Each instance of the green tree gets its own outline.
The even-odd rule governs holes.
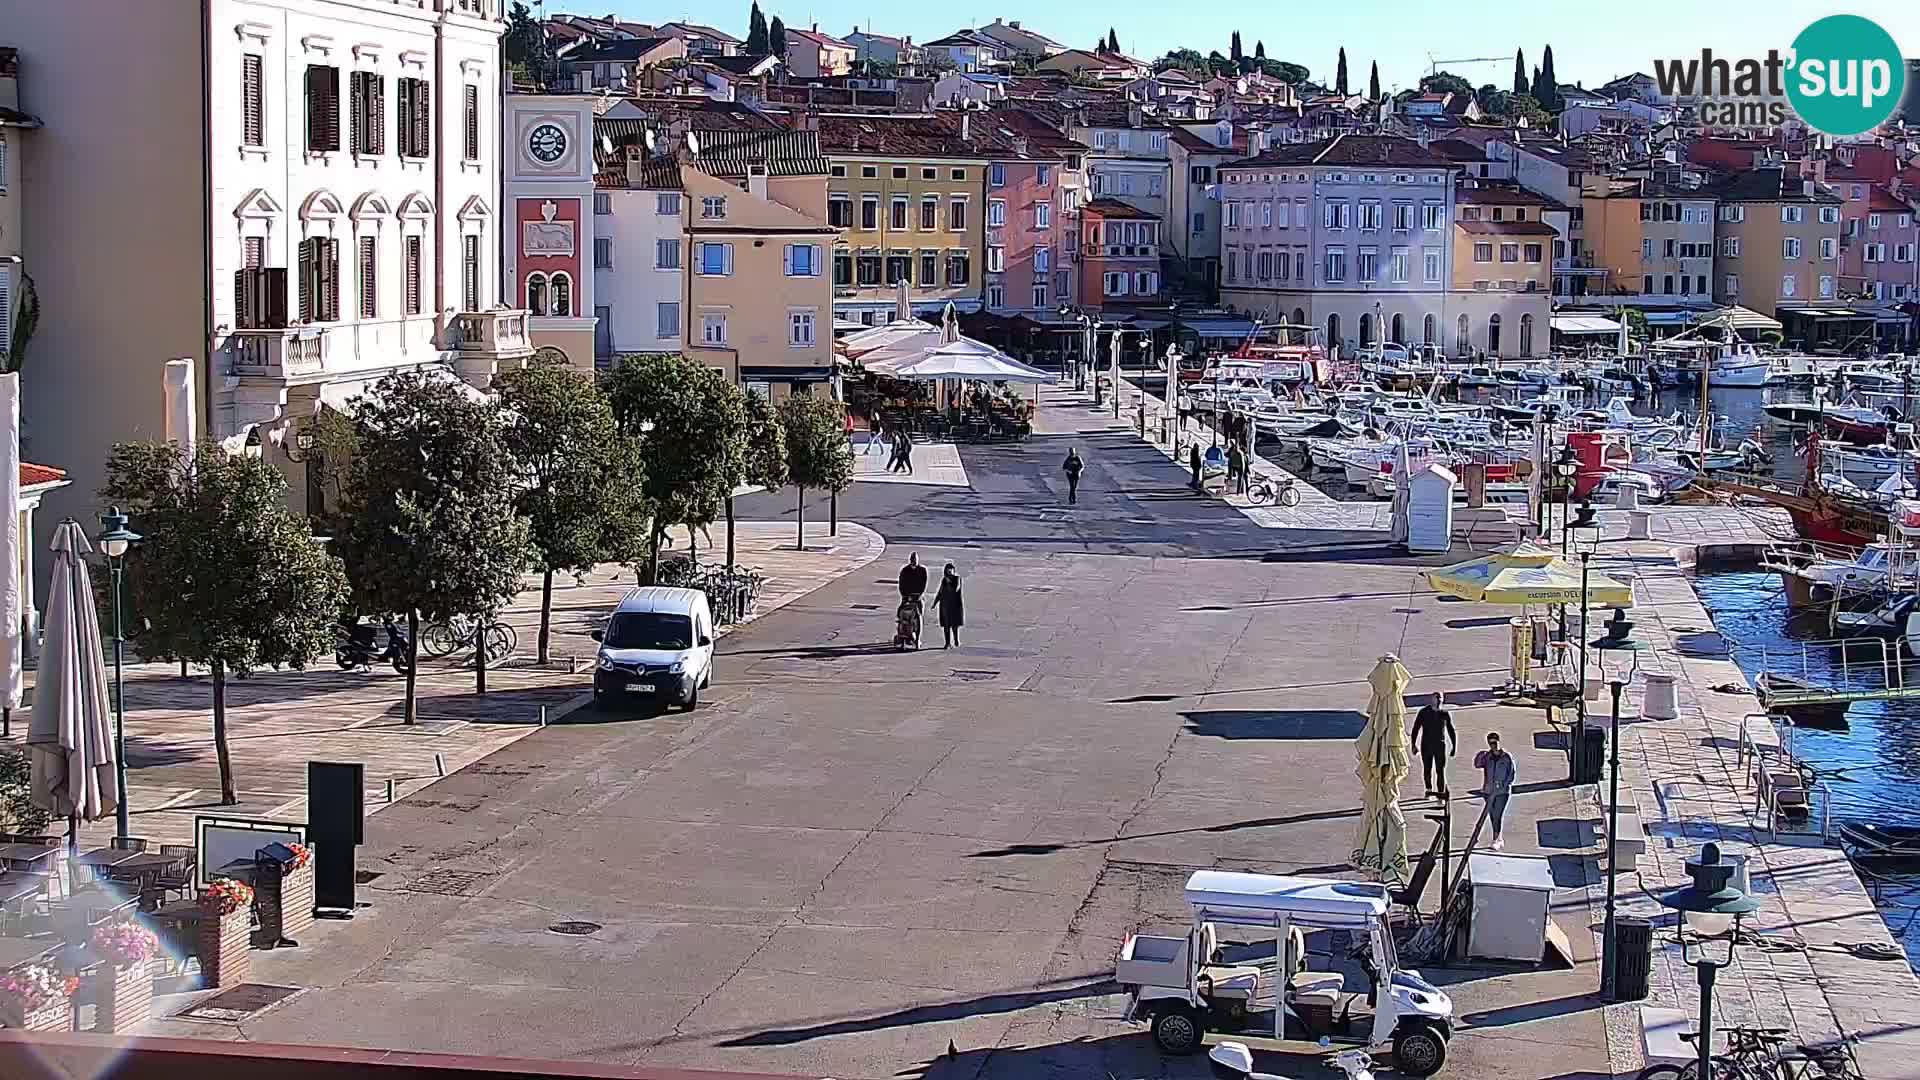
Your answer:
[[[768,31],[768,45],[771,55],[784,60],[788,51],[788,36],[782,19],[777,15],[772,18]]]
[[[1490,115],[1496,113],[1495,102],[1503,95],[1494,84],[1485,84],[1474,92],[1474,100],[1482,111]]]
[[[1512,93],[1518,94],[1531,92],[1527,76],[1527,70],[1524,63],[1523,50],[1517,48],[1516,52],[1513,78]]]
[[[748,30],[744,48],[748,55],[756,57],[769,55],[769,29],[768,24],[756,0],[750,10]]]
[[[1210,52],[1206,60],[1209,74],[1216,76],[1230,77],[1238,73],[1238,67],[1233,61],[1217,51]]]
[[[1535,86],[1533,96],[1546,111],[1557,114],[1562,107],[1554,65],[1552,48],[1549,44],[1543,50],[1539,81]]]
[[[1369,80],[1369,101],[1378,102],[1381,98],[1377,61],[1371,64]]]
[[[505,442],[523,481],[515,500],[518,513],[528,522],[534,567],[542,573],[542,594],[536,656],[542,666],[550,661],[552,585],[556,571],[583,573],[598,563],[632,556],[632,550],[608,550],[608,539],[636,535],[644,530],[647,517],[637,455],[624,453],[624,442],[606,397],[590,376],[563,364],[540,364],[501,375],[495,382]]]
[[[1257,60],[1264,61],[1266,58],[1263,41],[1256,41],[1254,56]]]
[[[1106,52],[1113,54],[1119,54],[1121,50],[1117,37],[1117,32],[1110,26],[1106,46]]]
[[[647,546],[645,581],[657,579],[660,546],[666,529],[675,524],[694,524],[715,521],[743,470],[747,413],[743,392],[718,372],[676,353],[652,353],[624,356],[608,376],[607,389],[614,414],[623,432],[637,440],[644,467],[644,495],[653,511]]]
[[[1335,93],[1345,97],[1349,92],[1348,85],[1348,79],[1347,58],[1343,46],[1338,53],[1335,86]]]
[[[14,306],[11,324],[11,337],[8,349],[4,355],[0,355],[0,372],[17,373],[23,369],[28,347],[36,329],[40,313],[40,306],[34,281],[31,275],[22,274],[16,297],[10,301]]]
[[[741,474],[737,482],[758,486],[771,491],[785,486],[788,481],[786,437],[779,415],[764,395],[757,392],[747,392],[744,403],[746,420]],[[733,497],[730,492],[726,502],[727,534],[727,562],[730,567],[735,562],[735,525]]]
[[[838,493],[852,483],[853,467],[850,445],[845,434],[845,406],[836,400],[794,395],[780,405],[778,415],[784,433],[789,480],[798,488],[796,550],[804,550],[804,493],[810,488]]]
[[[508,29],[502,40],[503,51],[509,65],[518,65],[533,84],[543,86],[554,65],[552,48],[541,21],[533,17],[526,4],[516,0],[509,12]]]
[[[237,803],[226,725],[226,688],[229,671],[243,677],[261,666],[302,668],[334,644],[334,624],[348,603],[348,580],[342,564],[314,537],[307,519],[287,507],[287,483],[275,468],[256,457],[233,455],[205,442],[194,452],[171,443],[121,443],[111,449],[101,496],[127,509],[143,539],[128,550],[124,586],[133,610],[139,612],[134,640],[144,658],[207,664],[211,670],[212,724],[223,805]]]
[[[405,723],[415,723],[419,630],[422,620],[438,621],[464,615],[490,616],[517,593],[529,558],[529,531],[515,509],[516,492],[526,483],[508,447],[500,414],[490,403],[473,400],[462,388],[413,369],[385,376],[356,406],[357,447],[340,516],[346,525],[336,540],[363,611],[405,614],[409,640],[404,711]],[[476,691],[485,692],[485,663],[476,661]]]
[[[1278,62],[1270,61],[1270,67],[1268,73],[1279,79],[1292,85],[1298,85],[1307,81],[1310,73],[1309,69],[1302,65],[1282,61]]]
[[[1553,118],[1531,95],[1523,94],[1507,95],[1501,115],[1511,120],[1525,120],[1530,128],[1552,128]]]
[[[1441,71],[1422,78],[1419,84],[1422,93],[1451,93],[1471,96],[1474,88],[1467,80],[1450,72]]]
[[[31,834],[38,834],[47,827],[51,820],[49,812],[35,804],[32,793],[31,768],[27,754],[23,750],[0,749],[0,823],[4,823],[8,832]]]
[[[1211,70],[1205,58],[1195,50],[1182,48],[1171,50],[1162,57],[1154,62],[1153,67],[1156,72],[1172,69],[1178,69],[1202,76],[1210,74]]]
[[[1228,57],[1237,64],[1244,58],[1240,32],[1236,30],[1231,35]]]

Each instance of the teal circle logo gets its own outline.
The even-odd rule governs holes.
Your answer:
[[[1906,68],[1899,47],[1890,34],[1875,22],[1857,15],[1834,15],[1819,19],[1802,31],[1792,44],[1794,54],[1786,78],[1786,93],[1795,111],[1811,128],[1830,135],[1849,136],[1867,132],[1887,121],[1901,100],[1905,90]]]

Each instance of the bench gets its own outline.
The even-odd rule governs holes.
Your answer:
[[[1768,756],[1779,758],[1783,756],[1782,741],[1770,715],[1763,713],[1749,713],[1742,720],[1738,739],[1737,760],[1747,780],[1758,783],[1764,775]]]
[[[1681,1036],[1690,1033],[1693,1025],[1691,1016],[1680,1010],[1641,1006],[1640,1011],[1643,1051],[1648,1066],[1664,1064],[1673,1065],[1684,1065],[1698,1060],[1698,1052],[1693,1043]]]
[[[1619,866],[1610,868],[1610,872],[1618,870],[1635,871],[1638,857],[1646,853],[1648,845],[1646,833],[1637,808],[1632,806],[1621,806],[1617,817],[1619,834],[1615,848]],[[1595,833],[1601,840],[1605,840],[1607,819],[1603,816],[1595,825]]]

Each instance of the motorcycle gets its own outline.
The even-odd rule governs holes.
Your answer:
[[[342,671],[358,668],[368,671],[374,662],[390,663],[398,674],[407,674],[410,667],[410,651],[406,631],[391,619],[384,619],[385,646],[377,646],[377,634],[381,628],[356,620],[350,623],[343,620],[335,626],[336,647],[335,654],[336,662]]]

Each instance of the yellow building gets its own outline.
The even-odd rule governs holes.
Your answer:
[[[1445,305],[1457,351],[1506,358],[1529,358],[1547,353],[1550,345],[1548,332],[1554,244],[1560,233],[1542,217],[1555,204],[1525,189],[1498,187],[1456,187],[1450,291]]]
[[[818,116],[820,145],[829,160],[827,220],[843,233],[832,255],[833,306],[837,316],[853,321],[886,322],[897,303],[897,282],[906,281],[916,310],[932,314],[950,303],[961,313],[980,310],[984,295],[987,168],[999,142],[984,118],[963,111],[928,115]]]
[[[643,152],[629,162],[629,185],[681,192],[680,211],[686,242],[682,341],[685,354],[778,401],[793,392],[831,379],[833,298],[827,263],[837,230],[826,222],[826,167],[813,132],[708,132],[698,154],[647,161]]]
[[[1839,249],[1842,198],[1815,180],[1797,175],[1787,168],[1778,166],[1735,172],[1709,189],[1720,201],[1715,228],[1719,278],[1714,284],[1714,298],[1722,303],[1739,305],[1778,318],[1781,310],[1835,299],[1840,268]]]
[[[1674,297],[1707,301],[1715,292],[1714,225],[1716,198],[1706,190],[1680,187],[1648,178],[1616,179],[1599,178],[1586,186],[1582,193],[1584,232],[1593,266],[1608,271],[1602,284],[1589,292],[1642,297]]]

